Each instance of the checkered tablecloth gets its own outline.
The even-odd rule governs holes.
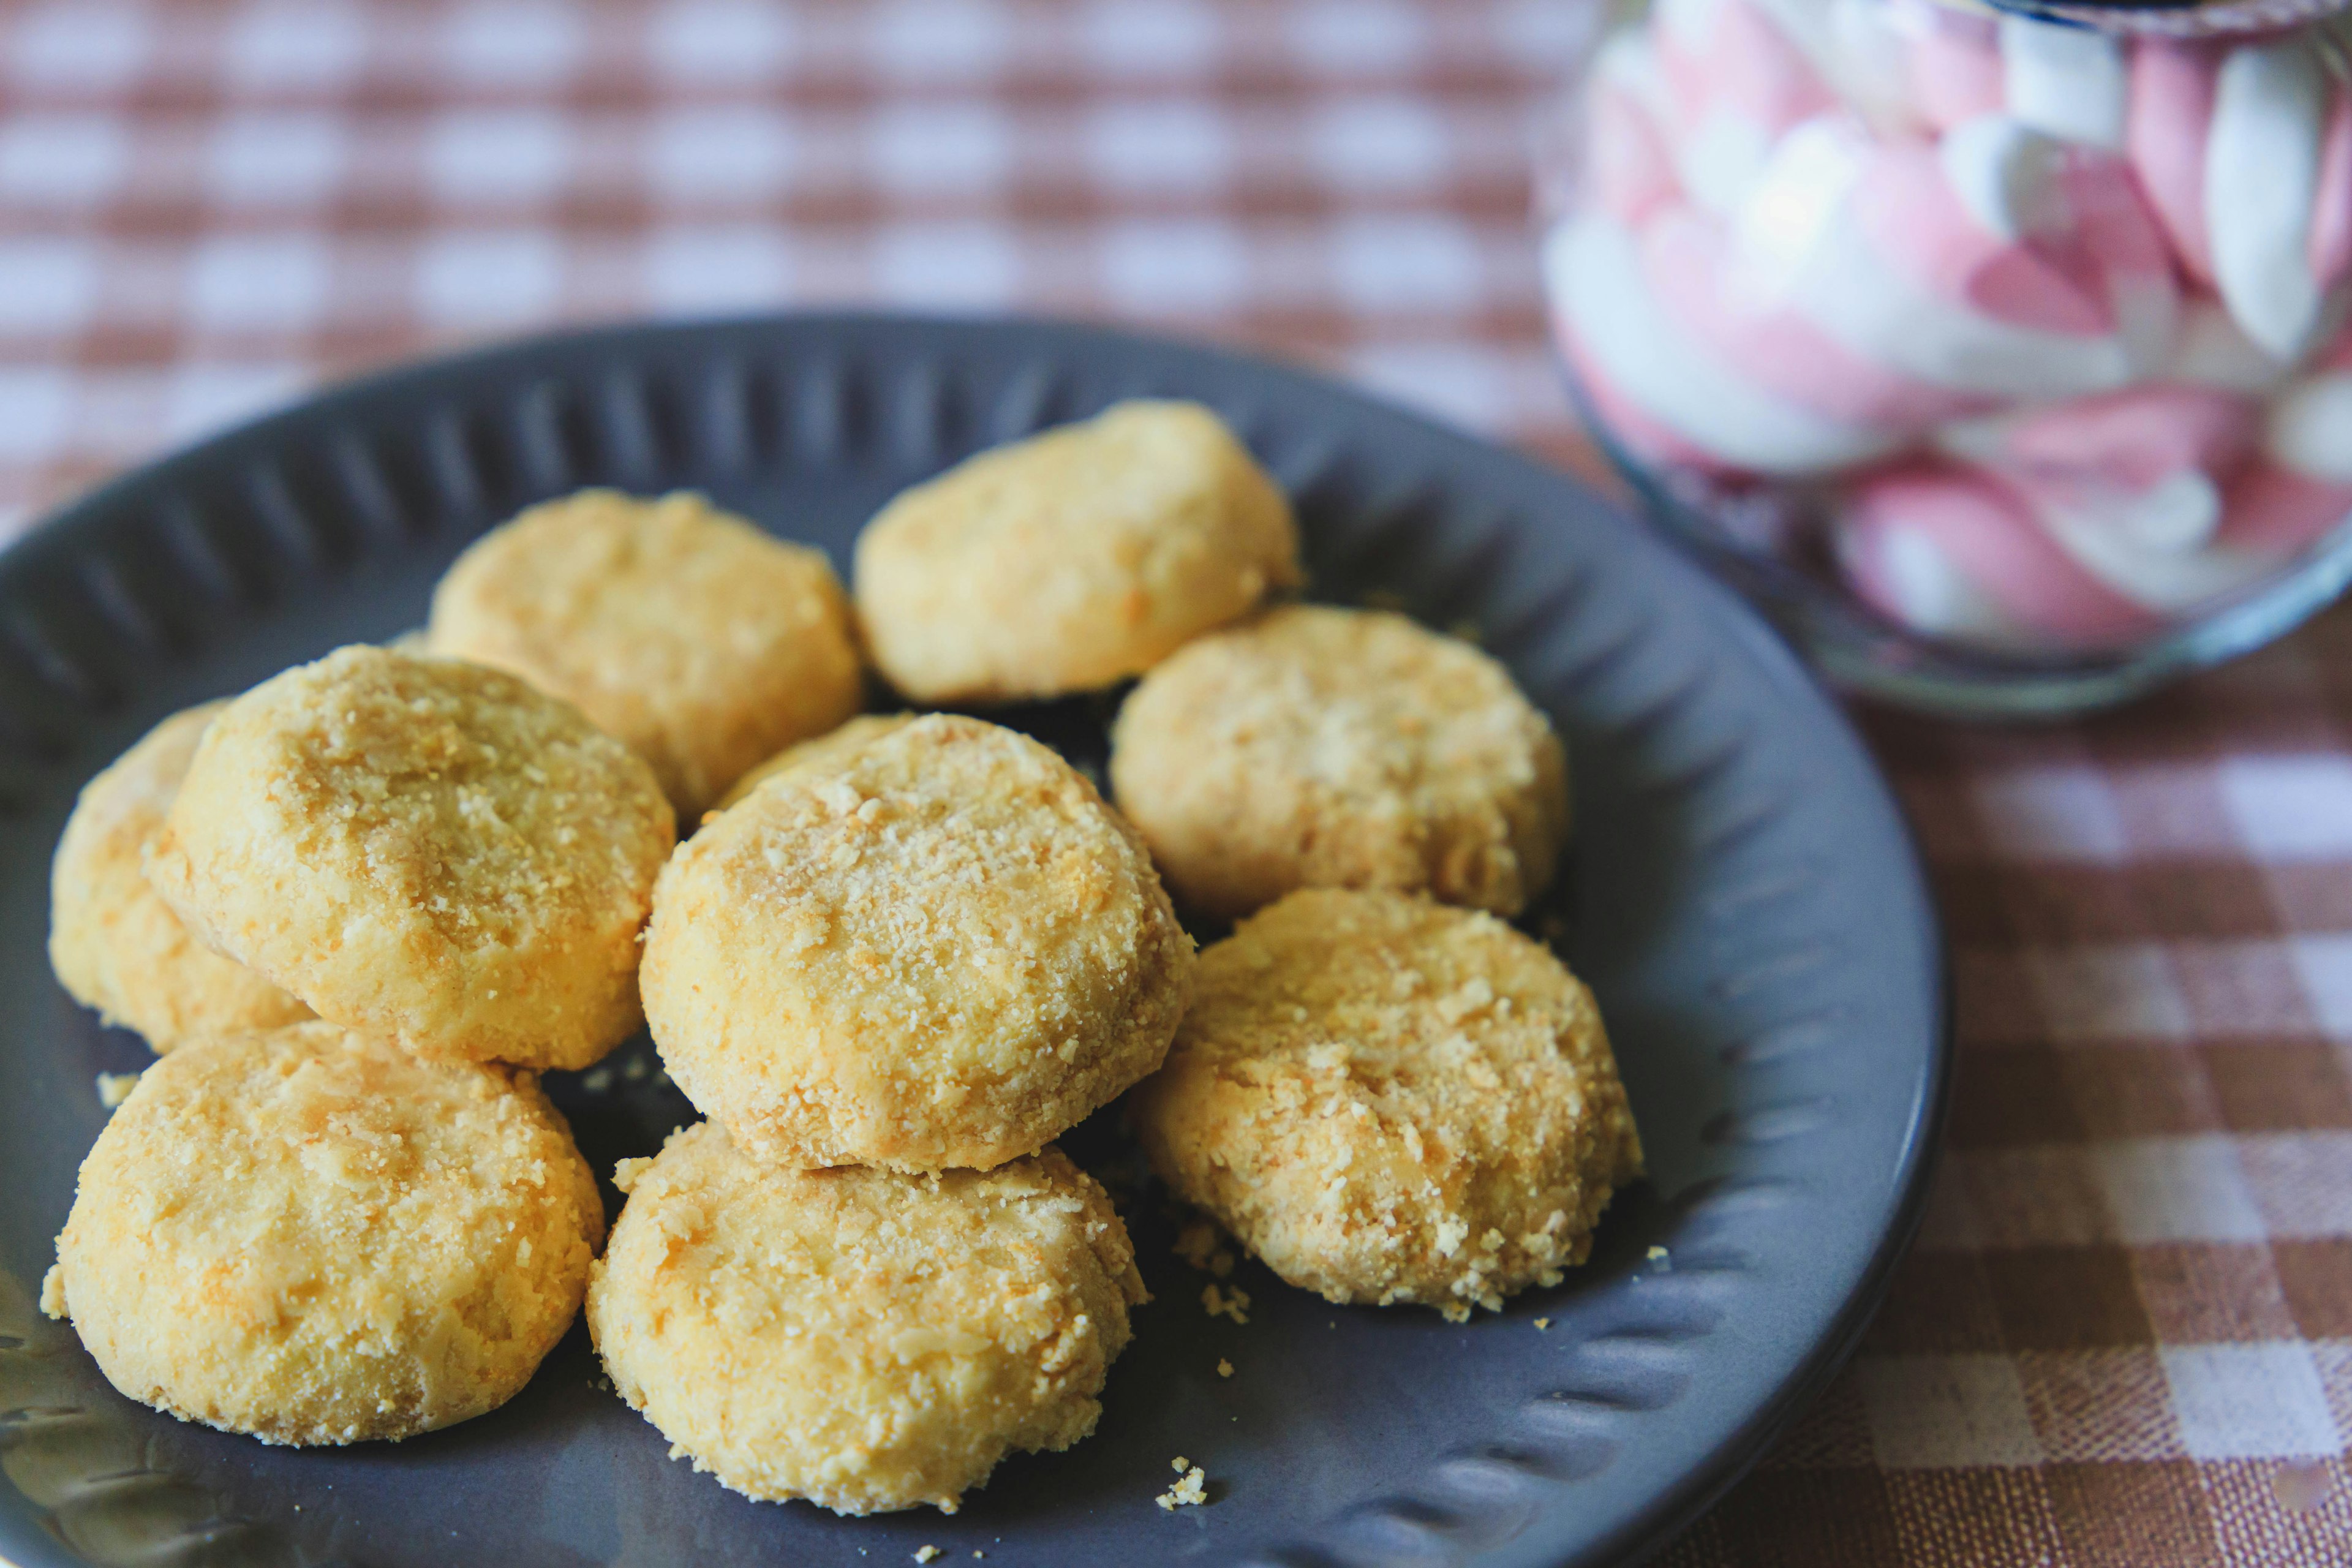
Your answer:
[[[845,301],[1066,313],[1184,331],[1314,361],[1465,425],[1594,472],[1551,376],[1526,214],[1528,124],[1585,20],[1579,1],[838,5],[130,5],[0,4],[0,539],[105,473],[362,365],[561,321]],[[2352,1564],[2352,616],[2338,613],[2278,648],[2114,719],[2032,731],[1963,731],[1875,715],[1865,721],[1925,839],[1954,942],[1961,1053],[1949,1151],[1927,1229],[1858,1360],[1769,1460],[1661,1559],[1673,1566]]]

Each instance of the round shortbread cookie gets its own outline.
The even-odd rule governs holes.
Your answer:
[[[1202,954],[1197,995],[1164,1068],[1129,1099],[1131,1121],[1156,1170],[1179,1195],[1206,1210],[1286,1280],[1341,1302],[1422,1302],[1459,1317],[1585,1259],[1601,1210],[1641,1169],[1641,1146],[1601,1022],[1588,991],[1543,947],[1491,916],[1389,892],[1311,889],[1290,894]]]
[[[853,750],[830,765],[791,770],[772,779],[689,839],[662,873],[646,946],[643,989],[653,1037],[677,1085],[756,1160],[797,1167],[866,1163],[905,1171],[992,1166],[1034,1151],[1159,1065],[1183,1009],[1194,954],[1139,841],[1086,780],[1053,752],[1027,737],[965,716],[927,715]]]
[[[203,942],[240,960],[334,1021],[391,1037],[425,1055],[573,1068],[592,1063],[639,1026],[636,963],[654,881],[675,840],[672,811],[644,762],[572,708],[509,675],[470,664],[355,646],[276,677],[227,706],[206,731],[146,861],[149,881]]]
[[[182,711],[164,720],[82,788],[52,863],[49,955],[59,982],[76,1000],[97,1010],[105,1023],[136,1030],[159,1055],[199,1036],[274,1026],[310,1018],[310,1009],[267,979],[200,944],[143,878],[142,858],[180,786],[203,732],[224,704],[217,701]]]
[[[929,1503],[949,1513],[1012,1450],[1063,1450],[1093,1432],[1108,1367],[1129,1340],[1129,1308],[1147,1299],[1125,1228],[1101,1188],[1053,1148],[990,1171],[910,1175],[859,1167],[784,1173],[748,1161],[708,1121],[674,1134],[656,1159],[624,1162],[617,1177],[630,1196],[589,1286],[587,1322],[616,1390],[704,1471],[754,1500],[805,1499],[843,1514],[866,1514]]]
[[[823,552],[781,542],[691,492],[645,500],[609,489],[590,489],[530,509],[470,546],[445,575],[433,595],[431,651],[504,668],[578,706],[592,721],[637,750],[651,765],[683,822],[690,823],[743,772],[793,742],[833,729],[860,708],[863,679],[847,600]]]
[[[900,495],[872,520],[856,544],[855,589],[858,612],[877,665],[898,690],[921,702],[995,701],[1049,696],[1102,687],[1148,669],[1190,638],[1247,613],[1269,593],[1300,582],[1296,530],[1286,498],[1213,413],[1193,403],[1138,401],[1119,404],[1096,418],[985,452]]]
[[[435,1063],[320,1021],[265,1032],[197,1039],[147,1069],[88,1154],[42,1301],[52,1316],[68,1316],[108,1379],[126,1395],[185,1418],[285,1445],[404,1438],[481,1415],[513,1396],[566,1331],[580,1305],[604,1218],[593,1176],[564,1124],[527,1073],[476,1063]]]
[[[1515,915],[1549,882],[1569,829],[1566,754],[1548,719],[1524,698],[1503,667],[1473,647],[1389,613],[1297,605],[1193,642],[1150,673],[1126,700],[1114,727],[1110,773],[1115,798],[1145,837],[1168,883],[1192,907],[1236,917],[1302,887],[1369,887],[1427,892],[1443,900]]]
[[[719,801],[714,810],[724,811],[738,804],[766,780],[789,770],[829,765],[867,743],[907,725],[919,716],[911,713],[862,715],[852,719],[832,731],[794,745],[763,762],[741,776]]]

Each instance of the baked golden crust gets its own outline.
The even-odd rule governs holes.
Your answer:
[[[283,1444],[335,1444],[411,1436],[484,1414],[517,1393],[567,1329],[580,1305],[604,1219],[593,1176],[530,1075],[490,1065],[425,1062],[391,1046],[319,1022],[193,1041],[146,1071],[87,1156],[44,1301],[64,1311],[112,1384],[127,1395],[183,1417]]]
[[[1129,1097],[1131,1121],[1158,1173],[1182,1197],[1208,1211],[1285,1279],[1340,1302],[1423,1302],[1462,1316],[1585,1259],[1593,1226],[1612,1192],[1640,1173],[1641,1143],[1591,994],[1544,948],[1491,916],[1389,892],[1317,889],[1291,893],[1202,954],[1196,997],[1163,1069]]]
[[[1188,645],[1150,673],[1127,700],[1114,727],[1110,773],[1115,798],[1146,838],[1165,878],[1184,901],[1209,912],[1237,917],[1301,887],[1370,887],[1428,892],[1444,901],[1516,914],[1548,883],[1570,828],[1566,755],[1548,720],[1523,697],[1504,668],[1476,649],[1392,614],[1297,605]]]
[[[267,976],[331,1020],[391,1037],[424,1055],[572,1068],[592,1063],[638,1027],[637,948],[655,879],[675,839],[672,812],[645,763],[569,706],[500,671],[355,646],[276,677],[227,706],[206,731],[146,861],[149,882],[201,940]]]
[[[690,822],[749,767],[794,742],[831,730],[859,709],[863,678],[846,596],[822,552],[785,542],[685,491],[648,501],[609,489],[590,489],[530,509],[467,548],[436,588],[430,628],[431,651],[504,668],[571,702],[646,759],[683,821]]]
[[[820,736],[796,743],[751,769],[736,781],[714,809],[721,812],[738,804],[761,784],[783,771],[816,766],[828,766],[867,743],[905,726],[919,716],[911,713],[861,715]]]
[[[1101,1188],[1053,1148],[990,1171],[908,1175],[857,1167],[791,1173],[752,1163],[708,1121],[675,1134],[655,1160],[625,1162],[618,1176],[630,1196],[588,1289],[587,1322],[615,1388],[701,1468],[732,1489],[760,1500],[806,1499],[842,1514],[866,1514],[929,1503],[950,1513],[1011,1450],[1063,1450],[1093,1431],[1108,1366],[1129,1340],[1129,1308],[1147,1299],[1125,1228]]]
[[[311,1009],[255,972],[201,945],[144,879],[142,858],[178,789],[204,731],[225,703],[215,702],[184,710],[164,720],[82,788],[52,862],[49,955],[58,980],[74,999],[97,1010],[105,1023],[134,1029],[161,1055],[200,1035],[275,1026],[310,1018]]]
[[[663,870],[646,946],[643,994],[656,1046],[677,1086],[753,1159],[798,1167],[867,1163],[903,1171],[992,1166],[1034,1151],[1159,1065],[1185,1005],[1193,954],[1140,842],[1081,775],[1039,742],[976,719],[943,714],[922,717],[821,767],[785,772],[708,824]]]
[[[1008,700],[1096,689],[1146,670],[1188,639],[1249,612],[1268,593],[1300,582],[1296,530],[1286,498],[1212,411],[1193,403],[1132,400],[1091,419],[985,452],[898,497],[871,521],[856,544],[855,587],[858,612],[877,665],[898,690],[923,703]]]

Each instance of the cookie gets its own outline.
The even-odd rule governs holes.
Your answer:
[[[832,764],[780,773],[705,826],[663,870],[646,946],[643,994],[655,1041],[676,1084],[754,1159],[796,1168],[861,1163],[908,1171],[992,1166],[1034,1151],[1159,1065],[1184,1006],[1193,953],[1141,845],[1081,775],[1038,742],[968,716],[928,715],[856,748]]]
[[[1584,1260],[1601,1209],[1642,1168],[1640,1142],[1601,1022],[1589,992],[1543,947],[1491,916],[1389,892],[1318,889],[1293,892],[1201,955],[1196,997],[1164,1068],[1129,1100],[1133,1126],[1158,1173],[1179,1195],[1210,1213],[1284,1279],[1339,1302],[1432,1304],[1458,1318]]]
[[[566,1331],[580,1305],[604,1218],[593,1179],[562,1121],[527,1074],[474,1063],[432,1063],[323,1022],[193,1041],[147,1070],[90,1149],[42,1299],[52,1316],[68,1316],[106,1377],[125,1395],[184,1418],[279,1444],[318,1445],[404,1437],[480,1415],[515,1394]]]
[[[925,703],[1002,701],[1093,689],[1145,671],[1189,639],[1249,612],[1267,594],[1300,582],[1297,533],[1286,498],[1212,411],[1193,403],[1139,401],[1119,404],[1096,418],[985,452],[898,497],[871,521],[856,544],[855,586],[858,612],[877,666],[900,692]]]
[[[675,839],[672,811],[645,763],[570,706],[507,674],[470,664],[355,646],[279,675],[228,705],[207,729],[146,860],[149,881],[201,941],[252,967],[332,1021],[391,1037],[426,1056],[574,1068],[593,1062],[640,1026],[635,965],[654,880]]]
[[[1145,837],[1167,881],[1188,905],[1224,917],[1244,914],[1300,887],[1359,887],[1428,892],[1442,900],[1514,915],[1548,884],[1570,827],[1566,755],[1547,718],[1525,699],[1503,667],[1471,646],[1384,612],[1293,605],[1196,641],[1151,672],[1127,699],[1114,725],[1110,773],[1115,799]]]
[[[647,760],[683,822],[690,823],[743,772],[795,742],[827,731],[858,710],[863,699],[861,668],[846,597],[822,552],[781,542],[690,492],[646,500],[608,489],[592,489],[530,509],[470,546],[443,578],[434,595],[429,635],[432,651],[503,668],[572,703]]]
[[[198,1036],[278,1026],[311,1017],[310,1008],[251,970],[201,945],[144,879],[142,859],[177,791],[205,729],[224,704],[211,702],[166,718],[82,789],[52,862],[49,956],[59,983],[78,1002],[97,1010],[105,1023],[135,1030],[161,1055]]]
[[[723,811],[740,803],[762,783],[785,770],[830,764],[864,745],[905,726],[918,716],[908,712],[885,715],[862,715],[819,737],[797,743],[761,763],[739,778],[713,809]]]
[[[744,1159],[714,1123],[677,1132],[654,1160],[624,1162],[617,1176],[629,1198],[589,1285],[587,1322],[615,1389],[682,1451],[730,1489],[758,1500],[805,1499],[842,1514],[868,1514],[929,1503],[949,1513],[1012,1450],[1064,1450],[1093,1431],[1108,1367],[1129,1340],[1129,1308],[1147,1299],[1125,1228],[1101,1188],[1054,1149],[988,1171],[909,1175],[861,1167],[782,1173]]]

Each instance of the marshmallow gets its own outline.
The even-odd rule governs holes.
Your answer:
[[[2179,300],[2168,262],[2120,159],[2059,142],[2000,116],[1971,120],[1932,146],[1908,141],[1877,142],[1852,122],[1824,117],[1787,135],[1741,210],[1735,240],[1752,285],[1803,315],[1855,358],[1955,395],[1988,399],[2050,399],[2110,389],[2137,380],[2169,353]]]
[[[1912,105],[1927,126],[1939,132],[1981,116],[2001,111],[2006,104],[2006,81],[1997,25],[1992,19],[1953,9],[1931,0],[1890,0],[1907,44],[1905,69]]]
[[[2150,489],[2185,471],[2229,472],[2253,452],[2262,430],[2263,408],[2255,399],[2215,388],[2175,384],[2137,387],[1945,427],[1937,444],[1954,457],[2042,479],[2053,484],[2135,493]]]
[[[2269,405],[2258,458],[2236,478],[2227,495],[2223,539],[2234,547],[2284,556],[2298,552],[2332,531],[2352,513],[2352,337],[2327,356],[2326,368],[2298,380]]]
[[[1649,33],[1631,29],[1614,35],[1598,53],[1591,79],[1585,157],[1588,194],[1602,209],[1629,223],[1637,223],[1681,196],[1667,131],[1668,114],[1665,87]]]
[[[2023,496],[1990,471],[1930,459],[1916,461],[1860,478],[1853,484],[1837,527],[1838,556],[1851,584],[1864,600],[1899,623],[1927,635],[1979,642],[2020,651],[2095,648],[2127,644],[2155,631],[2160,620],[2101,581],[2052,539]]]
[[[1794,476],[1833,470],[1873,459],[1898,445],[1898,434],[1806,408],[1741,374],[1717,344],[1694,331],[1684,300],[1663,293],[1645,257],[1642,237],[1606,213],[1590,212],[1555,226],[1544,242],[1543,264],[1562,340],[1591,397],[1622,438],[1654,458],[1681,461],[1717,473]]]
[[[1699,206],[1719,215],[1733,211],[1788,127],[1838,108],[1840,102],[1786,23],[1807,20],[1803,0],[1658,0],[1653,34],[1665,88],[1675,155],[1682,186]]]
[[[2114,39],[2084,27],[2011,15],[2001,16],[1998,25],[1999,47],[2003,69],[2003,100],[2008,113],[2021,123],[2053,137],[2115,152],[2125,148],[2128,78],[2124,48]]]
[[[2294,363],[2331,326],[2339,303],[2329,298],[2352,270],[2352,97],[2331,52],[2314,32],[2238,44],[2144,42],[2135,48],[2126,139],[2133,163],[2154,210],[2190,277],[2212,285],[2250,341],[2283,364]]]
[[[2157,375],[2157,380],[2257,395],[2275,389],[2286,379],[2290,369],[2270,356],[2250,340],[2219,299],[2209,294],[2191,293],[2183,298],[2173,352]]]

